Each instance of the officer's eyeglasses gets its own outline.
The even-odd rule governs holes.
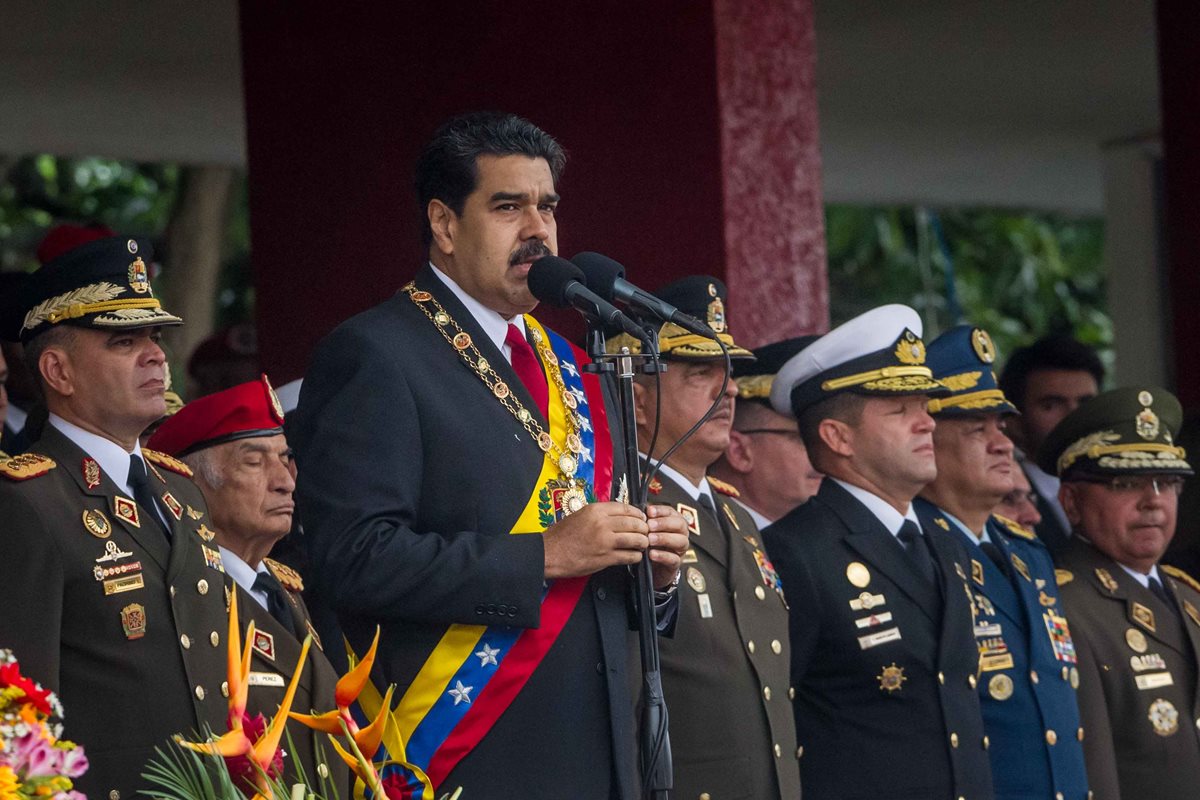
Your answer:
[[[1185,481],[1184,476],[1171,475],[1169,476],[1120,476],[1107,479],[1097,479],[1090,482],[1105,486],[1109,491],[1119,494],[1143,494],[1151,488],[1156,495],[1165,494],[1179,495],[1182,491]]]

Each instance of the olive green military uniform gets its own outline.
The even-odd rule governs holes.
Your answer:
[[[0,464],[0,548],[7,556],[0,561],[0,640],[15,653],[25,674],[58,693],[65,709],[65,737],[84,746],[91,766],[75,787],[94,798],[131,798],[147,784],[139,777],[147,761],[175,734],[191,735],[207,726],[219,732],[225,730],[226,620],[221,559],[206,524],[208,510],[182,462],[144,450],[151,486],[170,528],[169,541],[149,510],[129,499],[86,453],[50,425],[31,452]]]
[[[728,798],[800,798],[800,777],[789,684],[788,609],[752,518],[732,497],[737,494],[733,487],[712,479],[715,516],[670,478],[661,475],[651,486],[649,502],[676,507],[689,522],[691,545],[683,560],[678,623],[674,638],[660,641],[663,687],[670,718],[674,773],[673,798],[724,800]]]

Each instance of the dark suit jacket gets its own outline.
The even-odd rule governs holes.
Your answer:
[[[1182,800],[1196,797],[1200,781],[1200,744],[1197,669],[1200,647],[1200,592],[1159,570],[1166,590],[1175,598],[1179,612],[1169,608],[1117,565],[1081,538],[1075,538],[1058,557],[1060,590],[1078,650],[1080,675],[1079,704],[1086,734],[1083,742],[1090,783],[1097,800],[1142,800]],[[1134,610],[1137,605],[1150,612],[1151,629],[1145,611]]]
[[[299,461],[298,504],[310,550],[314,590],[335,609],[345,633],[359,653],[366,648],[377,624],[383,625],[375,681],[407,688],[449,624],[503,624],[526,628],[538,626],[545,565],[541,535],[508,535],[531,493],[544,456],[518,421],[501,405],[404,291],[341,325],[318,345],[289,433]],[[497,724],[444,782],[448,790],[462,784],[466,795],[494,795],[499,785],[507,796],[527,798],[597,798],[622,797],[637,797],[631,684],[637,678],[627,669],[629,577],[625,569],[595,574],[557,642]],[[431,292],[476,344],[528,410],[539,412],[515,373],[459,301],[426,267],[416,276],[417,287]]]
[[[680,589],[680,610],[674,639],[660,641],[664,693],[670,715],[675,798],[696,798],[707,792],[713,798],[796,799],[801,794],[795,735],[789,692],[788,610],[781,594],[766,585],[755,557],[760,536],[751,517],[739,504],[714,491],[716,518],[702,508],[685,490],[667,476],[659,477],[661,488],[648,501],[673,506],[685,505],[697,516],[696,530],[692,533]]]
[[[940,573],[937,587],[922,579],[900,543],[863,504],[832,479],[825,479],[817,495],[765,530],[764,539],[781,578],[791,611],[792,679],[796,694],[794,706],[804,795],[809,800],[864,800],[871,798],[926,800],[993,798],[992,782],[975,679],[979,656],[974,642],[972,603],[962,547],[947,537],[927,536]]]
[[[227,702],[221,690],[226,674],[226,649],[211,643],[214,633],[222,644],[227,631],[222,572],[206,563],[198,528],[208,521],[203,497],[189,479],[160,467],[150,474],[155,493],[170,492],[180,505],[201,515],[183,513],[178,521],[167,515],[173,532],[170,543],[150,517],[154,510],[139,509],[140,527],[135,527],[113,513],[114,498],[123,494],[108,476],[101,473],[99,486],[88,488],[81,466],[86,454],[49,424],[31,451],[51,458],[58,465],[43,476],[15,482],[0,477],[0,548],[10,556],[0,560],[0,643],[12,649],[26,674],[59,693],[65,709],[65,737],[83,745],[91,766],[75,787],[93,797],[108,797],[114,790],[127,799],[146,786],[139,776],[148,760],[175,734],[192,735],[204,725],[224,733]],[[105,577],[94,575],[98,568],[127,566],[139,561],[143,587],[105,594]],[[100,511],[107,519],[110,531],[103,539],[89,532],[81,519],[85,510]],[[137,638],[125,632],[126,623],[136,628],[135,606],[141,606],[145,634]],[[110,542],[129,555],[99,562]]]
[[[1053,563],[1046,548],[1032,533],[1018,533],[994,517],[986,524],[989,538],[1012,565],[1009,578],[984,552],[977,541],[930,503],[920,498],[913,502],[925,530],[936,536],[952,537],[964,547],[970,560],[971,586],[977,597],[975,637],[982,653],[1000,653],[982,660],[978,687],[998,800],[1021,800],[1028,797],[1054,797],[1060,794],[1066,800],[1086,800],[1088,790],[1075,685],[1079,677],[1069,632],[1054,629],[1061,642],[1057,647],[1050,631],[1064,615],[1057,593]]]

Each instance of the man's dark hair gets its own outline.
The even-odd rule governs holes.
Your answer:
[[[486,155],[497,156],[518,155],[546,159],[556,186],[565,164],[566,153],[555,139],[524,118],[511,114],[495,112],[474,112],[452,118],[437,130],[417,161],[415,171],[415,186],[420,215],[423,246],[428,247],[432,241],[432,232],[425,215],[429,202],[434,199],[441,200],[457,214],[461,214],[467,197],[475,190],[478,179],[477,157]]]
[[[1039,339],[1032,344],[1016,350],[1009,358],[999,378],[999,386],[1007,398],[1021,411],[1025,410],[1025,396],[1030,375],[1038,370],[1086,371],[1093,376],[1098,388],[1103,386],[1105,370],[1100,358],[1093,349],[1067,334],[1051,334]]]
[[[868,397],[850,392],[842,392],[822,400],[810,406],[801,412],[798,418],[798,430],[811,459],[818,458],[824,447],[819,431],[820,423],[826,419],[834,419],[855,427],[860,421]]]
[[[74,343],[79,329],[67,324],[59,324],[51,327],[40,333],[24,344],[23,358],[26,368],[32,376],[35,384],[41,388],[43,381],[39,365],[42,354],[51,347],[61,347],[65,349],[70,349]]]

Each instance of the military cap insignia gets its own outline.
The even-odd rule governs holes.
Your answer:
[[[996,353],[995,347],[988,333],[982,329],[977,328],[972,331],[971,340],[972,347],[975,353],[983,363],[990,364],[995,361]]]
[[[113,496],[113,512],[116,517],[136,528],[140,528],[140,518],[137,506],[133,500],[120,496]]]
[[[1115,592],[1119,589],[1117,582],[1107,570],[1103,568],[1096,568],[1095,573],[1102,586],[1111,593]]]
[[[284,410],[278,396],[272,386],[266,375],[262,373],[261,380],[267,393],[271,408],[277,420],[281,425],[284,421]]]
[[[894,661],[890,666],[883,667],[881,674],[876,677],[880,683],[880,690],[891,693],[902,689],[902,685],[907,679],[903,673],[905,668],[897,666]]]
[[[982,371],[973,371],[944,377],[938,379],[942,384],[952,391],[958,392],[973,388],[978,385],[983,375]]]
[[[142,604],[134,603],[126,606],[120,611],[121,622],[124,633],[128,640],[134,640],[142,638],[146,634],[147,624],[145,609]]]
[[[718,479],[711,477],[707,479],[714,490],[721,494],[735,498],[740,497],[740,491],[735,487],[728,483]]]
[[[716,333],[724,333],[726,330],[726,320],[724,303],[717,293],[716,287],[711,283],[709,286],[709,293],[712,298],[707,307],[707,325]]]
[[[867,567],[860,562],[855,561],[850,563],[846,569],[846,576],[848,581],[854,586],[858,588],[865,588],[871,582],[871,576]]]
[[[139,249],[137,241],[134,239],[127,239],[127,249],[130,254],[137,254]]]
[[[270,558],[264,558],[264,563],[284,588],[292,592],[302,592],[304,588],[301,576],[294,570],[290,567],[275,560]]]
[[[1144,408],[1137,416],[1135,422],[1135,429],[1138,435],[1145,440],[1152,441],[1157,437],[1160,429],[1160,422],[1158,416],[1149,408]]]
[[[926,350],[923,341],[910,330],[905,329],[897,344],[894,355],[900,363],[911,365],[921,365],[925,363]]]
[[[1152,632],[1156,632],[1156,626],[1154,613],[1152,610],[1138,602],[1134,602],[1132,608],[1132,615],[1135,621]]]
[[[151,462],[166,469],[189,478],[193,477],[193,471],[183,462],[167,454],[144,448],[142,450],[144,456]]]
[[[675,508],[684,519],[689,532],[696,535],[701,535],[698,514],[697,510],[693,507],[683,503],[678,503]]]
[[[56,462],[47,457],[33,453],[27,453],[12,457],[0,463],[0,475],[15,481],[22,481],[38,477],[45,474],[56,467]]]
[[[92,457],[85,457],[82,461],[81,468],[86,488],[91,489],[95,489],[100,485],[101,479],[101,472],[98,463]]]
[[[83,512],[82,519],[85,530],[97,538],[106,539],[111,536],[111,525],[101,510],[89,509]]]
[[[1160,564],[1159,567],[1169,575],[1185,583],[1195,591],[1200,592],[1200,582],[1179,568],[1170,565]]]
[[[128,271],[128,280],[130,287],[135,293],[142,294],[150,292],[150,286],[148,272],[146,265],[139,255],[129,266]]]
[[[1156,734],[1166,737],[1175,734],[1178,730],[1179,713],[1169,700],[1159,698],[1152,703],[1148,711],[1148,717]]]

